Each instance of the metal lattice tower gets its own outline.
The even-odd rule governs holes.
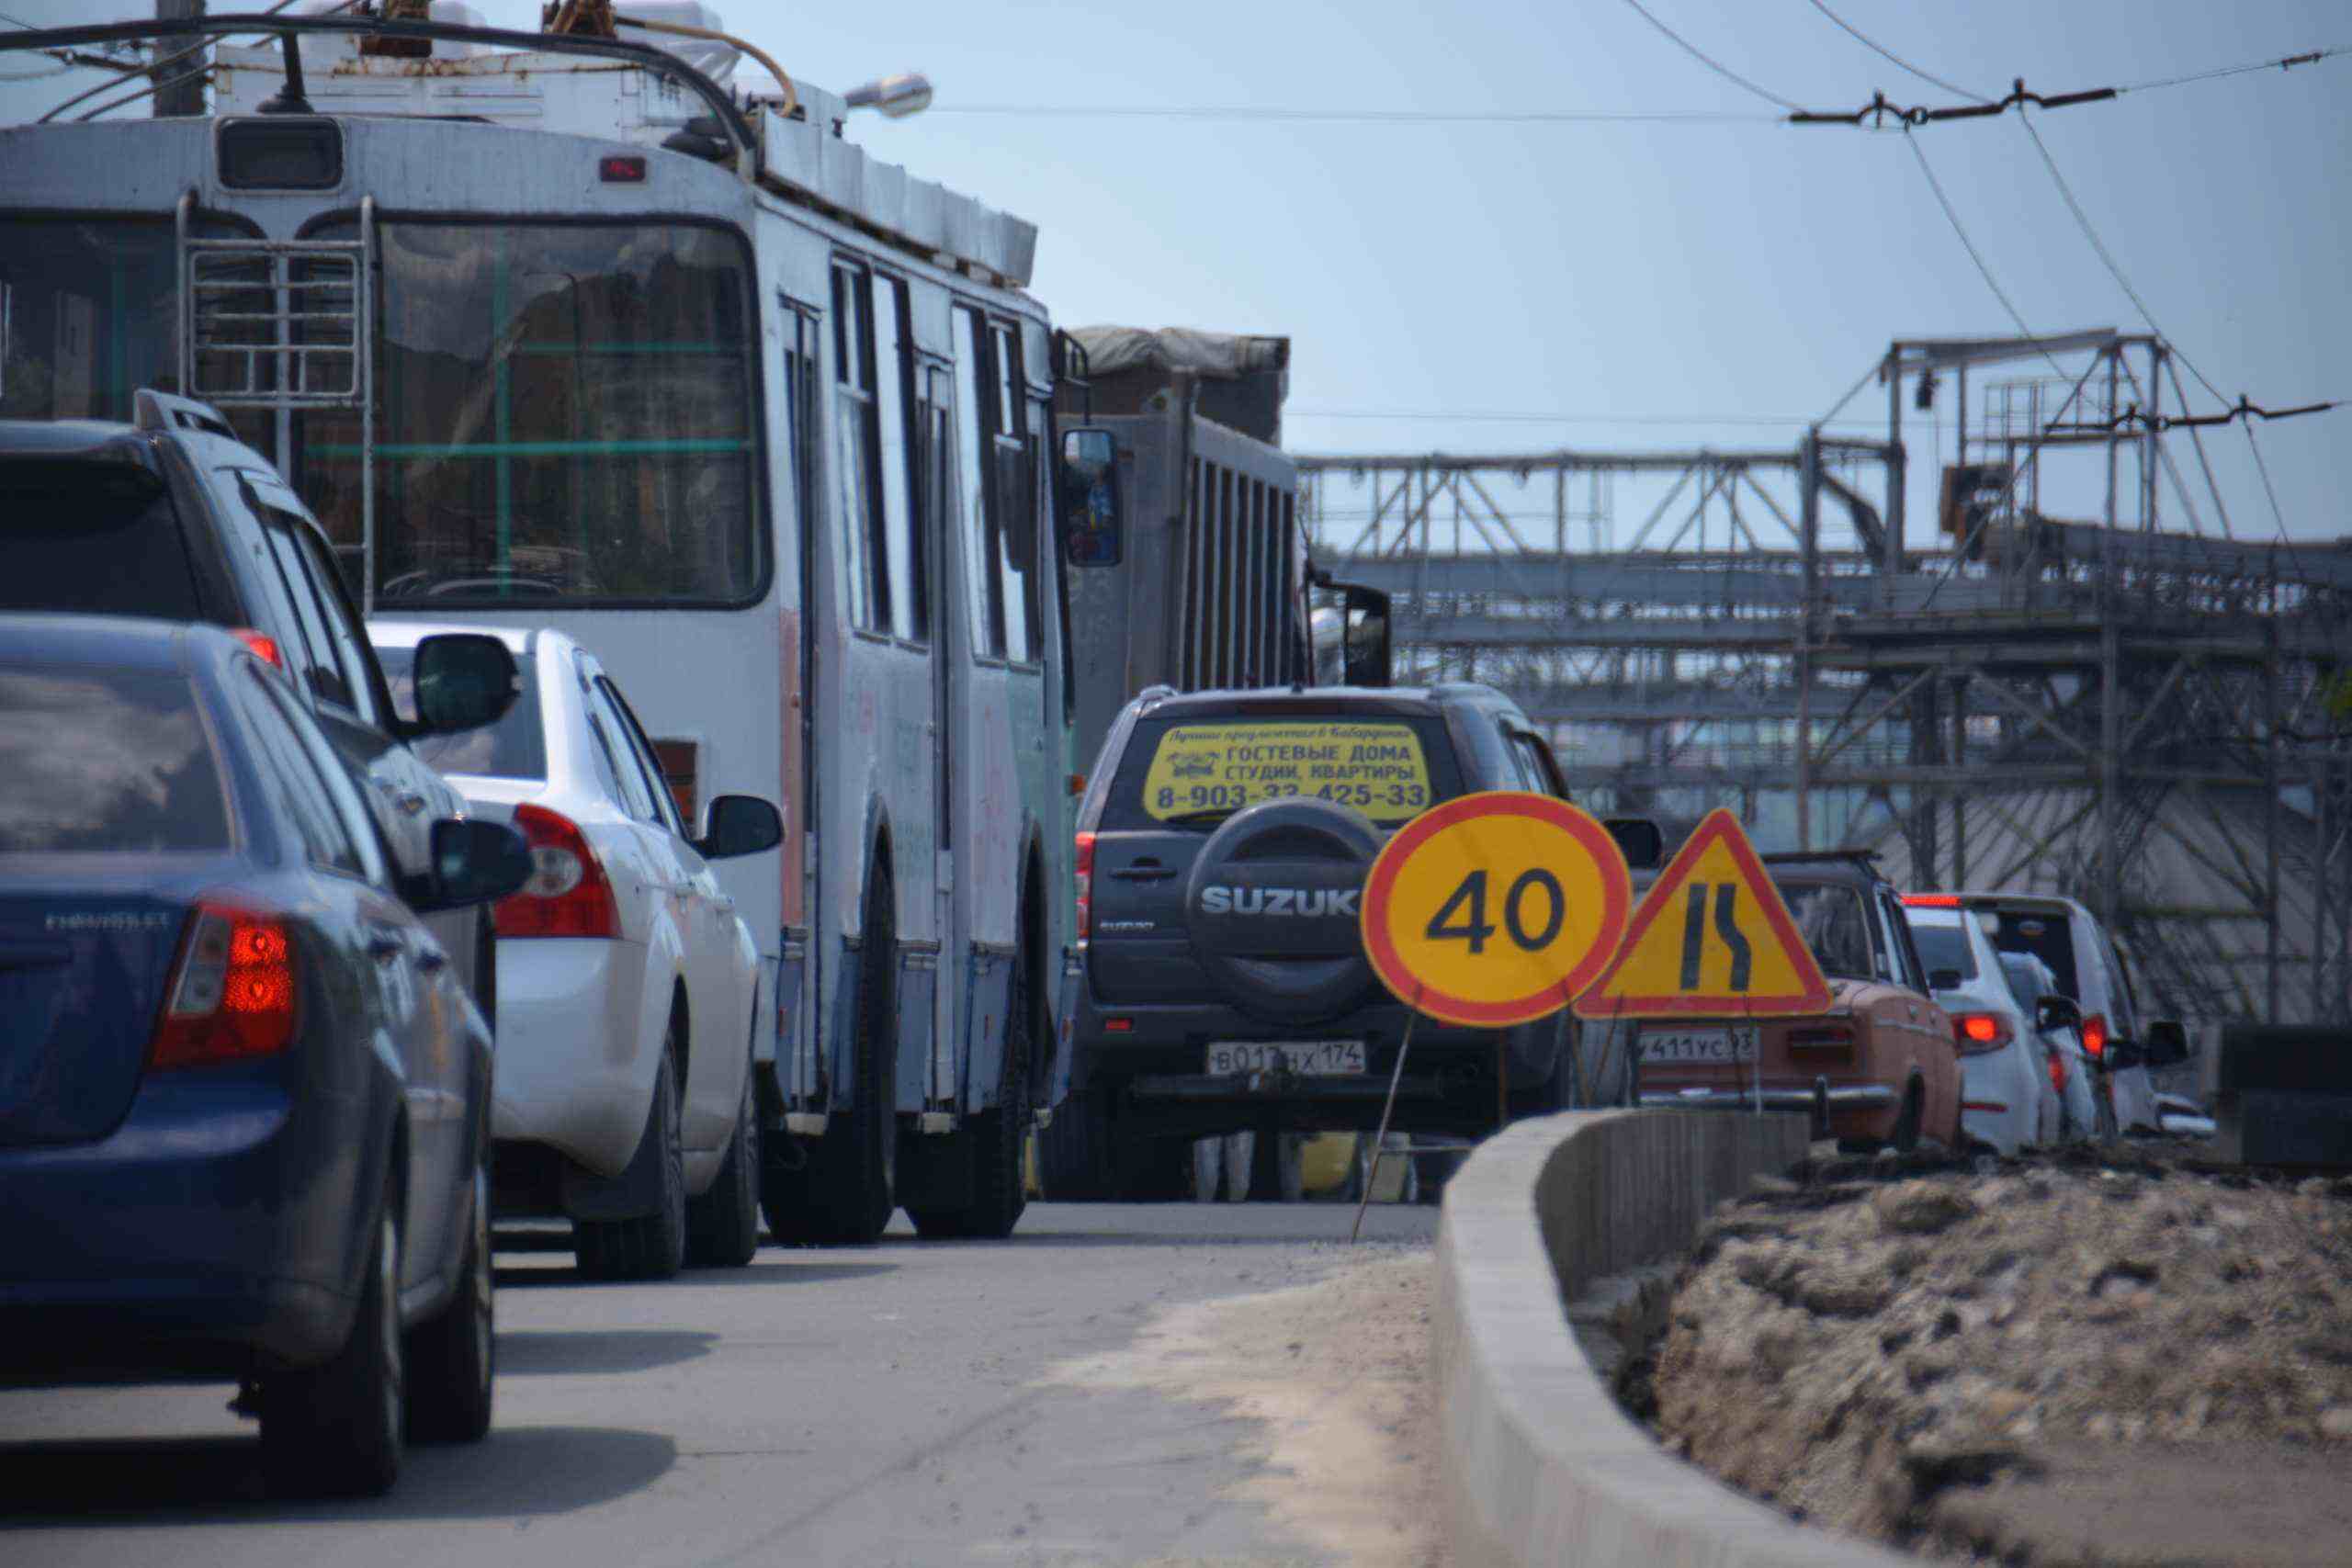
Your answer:
[[[1573,787],[1596,805],[1688,820],[1715,804],[1734,806],[1768,840],[1871,844],[1904,886],[2060,891],[2092,907],[2130,947],[2153,1005],[2187,1018],[2352,1019],[2352,745],[2326,694],[2352,666],[2352,547],[2237,540],[2199,442],[2117,416],[2132,407],[2161,413],[2180,390],[2163,341],[2098,330],[2061,338],[1897,342],[1880,367],[1890,398],[1883,438],[1845,441],[1812,432],[1791,451],[1304,457],[1303,510],[1321,564],[1395,596],[1399,680],[1479,679],[1505,688],[1551,733]],[[1955,380],[1961,425],[1927,547],[1905,530],[1904,395],[1925,377]],[[1969,389],[1970,372],[2024,364],[2029,374]]]

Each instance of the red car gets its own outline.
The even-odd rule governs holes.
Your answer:
[[[1836,852],[1760,857],[1831,987],[1832,1005],[1819,1015],[1769,1019],[1676,1019],[1616,1024],[1620,1047],[1629,1035],[1637,1052],[1640,1104],[1660,1108],[1810,1111],[1815,1138],[1834,1137],[1849,1152],[1872,1152],[1888,1144],[1905,1153],[1925,1142],[1961,1148],[1962,1079],[1951,1018],[1935,1003],[1895,892],[1865,852]]]

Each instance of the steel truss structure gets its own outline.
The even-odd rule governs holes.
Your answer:
[[[1302,509],[1320,564],[1394,595],[1399,680],[1481,679],[1506,688],[1552,734],[1573,786],[1596,804],[1688,821],[1713,805],[1733,805],[1768,842],[1871,845],[1905,886],[2064,892],[2098,910],[2134,953],[2140,984],[2173,1017],[2352,1021],[2352,726],[2329,705],[2352,675],[2352,544],[2249,543],[2233,525],[2198,431],[2132,415],[2187,409],[2164,342],[2101,329],[2058,338],[1898,341],[1877,367],[1888,397],[1884,435],[1853,440],[1810,429],[1792,450],[1304,456]],[[1905,402],[1944,380],[1957,387],[1932,530],[1906,527]],[[2040,370],[1986,382],[1983,371],[2030,364]]]

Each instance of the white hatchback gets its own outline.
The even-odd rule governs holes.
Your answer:
[[[2086,1055],[2078,1027],[2061,1024],[2041,1029],[2041,1038],[2053,1060],[2052,1079],[2061,1088],[2064,1115],[2062,1137],[2066,1141],[2112,1138],[2117,1131],[2111,1103],[2097,1091],[2096,1064]],[[2052,969],[2030,953],[2001,952],[1998,955],[2000,970],[2025,1019],[2039,1021],[2045,998],[2063,997]]]
[[[782,834],[775,807],[753,796],[723,795],[707,804],[700,835],[690,833],[653,748],[617,687],[586,649],[555,631],[380,621],[369,626],[398,705],[404,705],[413,648],[424,636],[453,629],[495,631],[514,653],[524,690],[499,724],[419,747],[482,818],[510,822],[530,841],[537,873],[519,893],[497,905],[493,1204],[500,1215],[570,1218],[581,1273],[605,1279],[668,1277],[685,1264],[743,1265],[757,1248],[760,1155],[751,1064],[760,973],[753,938],[709,869],[709,861],[774,849]]]
[[[2178,1027],[2143,1017],[2129,967],[2103,925],[2086,907],[2070,898],[2038,894],[1986,893],[1958,895],[1962,904],[1984,921],[1994,947],[2003,953],[2026,953],[2041,960],[2055,981],[2055,993],[2075,1002],[2082,1016],[2080,1032],[2084,1050],[2109,1068],[2104,1075],[2115,1122],[2122,1133],[2159,1131],[2152,1067],[2171,1066],[2187,1055]]]
[[[2076,1136],[2088,1135],[2092,1105],[2086,1076],[2068,1044],[2038,1030],[2031,1007],[2015,993],[1985,931],[1952,894],[1915,893],[1904,896],[1905,913],[1937,1003],[1951,1014],[1962,1077],[1962,1128],[1968,1140],[2011,1156],[2022,1148],[2058,1142],[2071,1125]]]

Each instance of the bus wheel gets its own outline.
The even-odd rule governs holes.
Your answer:
[[[844,1114],[837,1111],[823,1143],[822,1190],[818,1194],[818,1241],[831,1245],[868,1245],[879,1238],[893,1213],[897,1124],[892,1090],[897,1043],[895,901],[893,878],[887,865],[876,865],[871,877],[863,930],[859,1009],[853,1046],[853,1102]]]
[[[973,1140],[973,1197],[969,1206],[949,1210],[910,1210],[918,1233],[929,1239],[1001,1239],[1011,1235],[1025,1209],[1022,1145],[1031,1119],[1028,1066],[1034,992],[1025,942],[1014,954],[1007,1011],[997,1106],[969,1117],[964,1135]]]

